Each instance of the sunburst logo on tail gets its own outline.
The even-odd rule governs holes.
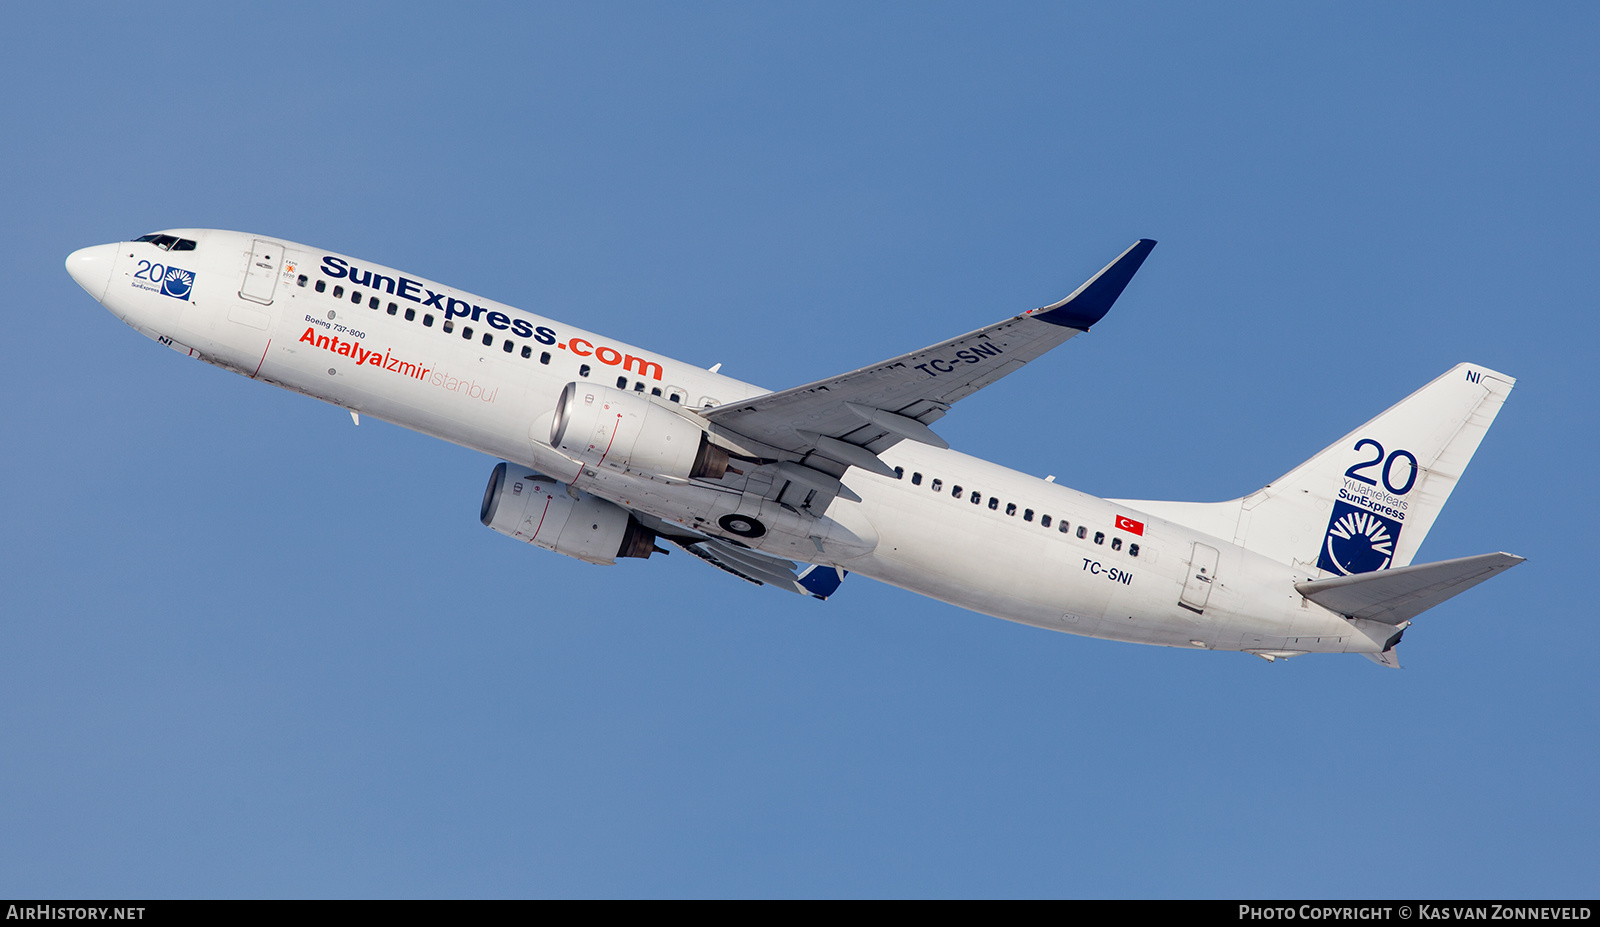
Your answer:
[[[1322,569],[1345,575],[1370,572],[1388,568],[1392,562],[1401,524],[1343,502],[1336,502],[1320,553],[1318,566]]]

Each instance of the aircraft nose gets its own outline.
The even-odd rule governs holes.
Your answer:
[[[97,301],[101,301],[109,285],[119,244],[103,244],[80,249],[70,254],[65,261],[66,269],[73,279]]]

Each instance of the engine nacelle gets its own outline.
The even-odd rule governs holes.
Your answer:
[[[594,384],[571,382],[562,390],[552,422],[551,447],[589,466],[676,477],[719,479],[727,472],[730,459],[728,451],[710,443],[701,427],[673,410],[640,394]]]
[[[502,462],[495,467],[486,490],[480,515],[482,523],[501,534],[591,563],[611,564],[620,558],[648,558],[654,550],[655,533],[638,522],[628,511],[608,501],[580,491],[531,470]]]

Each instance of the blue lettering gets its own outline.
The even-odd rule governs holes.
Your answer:
[[[556,336],[553,330],[547,327],[542,326],[535,329],[535,340],[542,344],[549,345],[555,344]]]
[[[325,254],[321,269],[324,274],[337,279],[345,277],[347,272],[347,263],[340,258]]]
[[[941,373],[948,373],[953,371],[953,367],[949,363],[939,359],[933,359],[928,364]]]
[[[511,327],[513,332],[520,337],[525,338],[533,338],[533,330],[531,324],[523,319],[517,319],[512,322]],[[491,316],[491,325],[493,320]]]
[[[374,275],[371,280],[370,286],[375,290],[382,288],[392,296],[395,292],[395,283],[394,279],[383,275]]]
[[[398,295],[416,302],[421,302],[421,295],[422,289],[418,283],[407,278],[400,277],[398,284]]]
[[[932,376],[936,376],[938,375],[928,370],[928,364],[922,364],[914,366],[918,369],[930,374]]]
[[[956,353],[956,358],[970,364],[975,364],[980,362],[980,358],[968,350],[961,350]]]
[[[444,310],[445,306],[440,302],[444,297],[442,293],[435,293],[429,289],[424,289],[429,298],[423,302],[423,306],[432,306]],[[458,302],[455,299],[451,302]]]
[[[357,276],[357,268],[352,265],[349,271],[348,278],[353,285],[367,286],[373,277],[371,271],[361,271],[361,278]]]
[[[487,323],[492,327],[498,330],[506,330],[509,326],[510,318],[499,311],[490,311],[486,317]]]
[[[483,307],[473,305],[471,315],[471,320],[476,322],[480,320],[480,315],[484,311]]]

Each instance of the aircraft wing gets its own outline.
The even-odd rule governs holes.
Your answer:
[[[769,585],[784,590],[825,600],[839,588],[847,571],[835,567],[799,563],[741,546],[734,543],[689,530],[644,512],[630,509],[631,514],[643,524],[653,530],[659,538],[670,542],[708,564],[756,585]]]
[[[851,465],[893,476],[877,455],[905,438],[946,448],[947,444],[926,427],[958,401],[1010,373],[1098,322],[1110,309],[1156,243],[1142,238],[1065,299],[958,337],[848,373],[700,412],[713,424],[788,455],[787,459],[837,478]]]
[[[686,537],[667,537],[670,541],[696,557],[718,568],[757,585],[771,585],[777,588],[825,600],[840,586],[846,571],[830,566],[799,564],[773,557],[714,538],[697,539]]]

